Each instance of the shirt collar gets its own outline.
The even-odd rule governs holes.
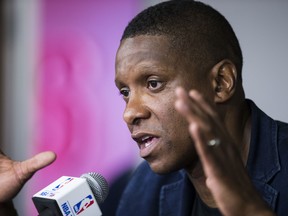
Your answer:
[[[278,153],[277,140],[277,135],[278,127],[275,121],[268,116],[255,105],[255,103],[250,100],[247,100],[252,112],[252,122],[250,147],[249,152],[247,164],[248,173],[253,180],[260,181],[267,183],[276,173],[280,171],[280,165]]]

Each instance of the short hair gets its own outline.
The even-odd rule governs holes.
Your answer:
[[[224,16],[210,6],[200,2],[189,0],[173,0],[160,3],[153,6],[149,7],[141,12],[129,22],[128,26],[126,27],[122,36],[121,41],[127,38],[131,38],[142,35],[153,35],[151,36],[162,35],[166,36],[171,42],[172,48],[180,54],[187,60],[197,66],[199,70],[206,71],[210,70],[215,64],[224,59],[229,59],[234,63],[238,73],[238,77],[239,81],[242,81],[242,76],[241,74],[243,61],[242,52],[237,38],[231,26]]]

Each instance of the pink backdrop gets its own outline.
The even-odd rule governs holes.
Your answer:
[[[38,108],[35,138],[34,153],[46,150],[54,150],[58,156],[57,160],[53,165],[38,173],[34,177],[28,194],[29,206],[27,215],[36,215],[36,211],[31,201],[31,196],[36,192],[61,176],[66,175],[77,176],[90,171],[99,172],[111,183],[124,171],[134,166],[138,157],[136,145],[132,142],[128,131],[122,119],[124,104],[114,84],[114,66],[115,54],[123,31],[128,22],[136,13],[138,7],[135,0],[102,0],[44,0],[41,25],[42,29],[41,50],[41,60],[39,64],[39,72],[36,78],[36,84],[38,88],[37,97],[37,104]]]

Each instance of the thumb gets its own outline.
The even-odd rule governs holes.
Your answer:
[[[56,155],[54,152],[50,151],[45,151],[47,152],[42,152],[36,155],[31,158],[24,161],[20,162],[19,167],[20,165],[20,172],[18,172],[19,179],[23,182],[24,180],[24,182],[30,178],[35,172],[49,165],[55,161],[56,159]]]

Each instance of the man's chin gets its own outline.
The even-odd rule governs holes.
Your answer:
[[[152,171],[157,174],[162,175],[168,174],[176,171],[180,169],[173,168],[171,167],[168,167],[166,164],[165,166],[162,164],[150,163],[148,162],[149,165]]]

